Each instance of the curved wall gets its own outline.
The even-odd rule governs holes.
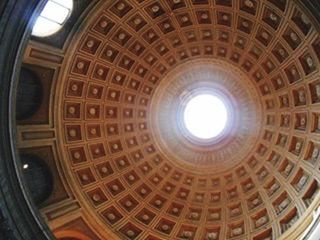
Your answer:
[[[190,238],[215,237],[214,233],[231,238],[236,238],[236,232],[242,232],[238,238],[250,238],[257,239],[271,237],[277,238],[283,233],[283,238],[294,239],[302,233],[311,217],[311,211],[317,207],[318,169],[316,152],[318,139],[317,130],[317,115],[318,109],[317,100],[318,44],[317,31],[318,27],[316,22],[308,32],[294,19],[301,17],[296,11],[307,11],[290,1],[283,21],[275,35],[281,37],[279,42],[266,43],[270,50],[267,55],[255,60],[248,46],[247,50],[235,46],[235,51],[244,57],[239,62],[240,69],[250,76],[256,86],[264,105],[264,131],[254,150],[249,158],[245,158],[237,168],[206,179],[179,167],[167,176],[165,169],[175,167],[166,161],[158,163],[144,159],[135,163],[134,156],[128,156],[129,167],[133,172],[123,169],[117,165],[117,159],[112,157],[92,162],[86,158],[85,163],[75,162],[71,169],[77,171],[73,175],[65,162],[69,157],[62,157],[60,146],[54,143],[68,137],[60,133],[56,134],[54,121],[50,120],[56,111],[52,104],[58,76],[67,50],[51,49],[33,41],[27,48],[24,63],[42,66],[39,72],[53,72],[46,81],[53,80],[47,92],[48,119],[42,119],[42,124],[36,123],[44,113],[19,124],[17,130],[18,148],[23,152],[34,152],[45,157],[55,175],[55,192],[41,210],[52,230],[59,232],[63,229],[71,229],[81,226],[86,235],[93,239],[100,239],[114,231],[121,238],[133,238],[137,236],[148,239],[180,237]],[[17,202],[13,199],[26,197],[19,194],[18,181],[14,180],[15,168],[10,160],[12,159],[8,129],[8,120],[3,117],[1,127],[3,128],[2,135],[2,162],[3,179],[1,188],[6,192],[3,205],[4,214],[16,237],[24,239],[41,239],[46,236],[34,228],[38,223],[31,224],[35,215],[28,211],[29,207],[21,200]],[[210,11],[227,12],[238,17],[230,26],[220,23],[217,18],[217,29],[245,37],[247,33],[239,27],[241,16],[252,21],[255,17],[262,16],[262,10],[257,10],[257,15],[251,16],[250,10],[237,5],[230,7],[223,5],[226,1],[221,1],[221,8],[211,5]],[[138,192],[131,192],[131,196],[117,195],[112,194],[112,185],[108,183],[117,179],[128,191],[140,188],[138,184],[144,182],[152,190],[148,200],[128,210],[127,201],[141,201]],[[2,65],[4,69],[1,79],[5,85],[1,94],[9,93],[8,79],[11,79],[13,68],[7,68],[14,65],[17,48],[2,48],[7,50],[0,57],[8,61]],[[212,210],[223,210],[222,219],[201,229],[197,229],[199,223],[206,225],[206,211],[210,209],[211,193],[222,196],[219,204],[214,203]],[[211,41],[218,46],[209,56],[215,56],[236,66],[231,49],[223,56],[219,56],[219,49],[227,46],[223,39],[215,38]],[[174,58],[183,62],[183,51],[192,58],[192,48],[198,44],[186,41],[182,47],[169,47],[176,50]],[[94,225],[97,220],[91,210],[100,208],[99,212],[106,210],[106,222],[112,231],[102,232],[103,224]],[[187,204],[190,211],[185,209],[182,214],[176,217],[168,212],[170,208],[170,203]],[[177,14],[181,14],[206,10],[206,1],[199,1],[199,5],[188,1],[192,10],[176,10]],[[169,186],[191,190],[190,197],[180,202],[179,197],[175,197],[175,193],[179,194],[178,190],[170,194]],[[22,34],[11,35],[7,28],[6,35],[2,34],[1,43],[8,42],[20,44]],[[125,58],[118,57],[111,65],[112,69],[116,69],[127,74]],[[123,56],[131,56],[129,45],[134,41],[122,43],[113,39],[116,49],[125,51]],[[254,43],[259,47],[264,48],[263,32],[258,28],[252,27],[252,34],[257,34]],[[160,26],[156,33],[163,34],[162,40],[166,40],[165,22],[169,19],[155,20],[155,27]],[[272,33],[277,27],[259,18],[257,25]],[[290,54],[282,61],[273,50],[280,51],[276,44],[281,44]],[[111,163],[106,167],[118,175],[102,177],[99,167],[106,163]],[[250,201],[254,201],[260,193],[263,204],[256,209],[250,210]],[[8,95],[2,95],[2,116],[7,116]],[[291,30],[299,36],[302,44],[297,47],[286,36],[297,39],[291,34]],[[165,205],[158,208],[156,201],[152,203],[153,196],[164,196]],[[116,216],[124,216],[121,221],[109,222],[107,209]],[[276,9],[271,0],[254,9]],[[169,54],[162,56],[161,64],[169,68],[176,65],[170,65]],[[235,187],[241,198],[235,201],[227,199]],[[294,227],[287,231],[287,227],[292,224],[297,217],[301,219],[294,226],[304,222],[295,232]],[[130,141],[126,142],[128,134],[120,141],[124,148],[124,154],[129,149]],[[143,30],[122,25],[123,29],[133,34],[135,39],[135,33]],[[144,223],[144,213],[155,215],[153,222]],[[112,14],[129,19],[132,12],[123,15],[110,7]],[[268,228],[256,227],[257,221],[261,222],[266,215],[270,223],[262,224]],[[234,217],[230,215],[240,202],[241,214]],[[250,68],[246,62],[256,62],[262,65],[260,69]],[[106,151],[117,156],[116,152],[112,153],[113,145],[104,142]],[[283,86],[271,76],[279,73],[282,77]],[[278,208],[288,198],[290,203],[279,212]],[[81,80],[81,72],[73,68],[77,81]],[[149,98],[148,89],[140,88],[145,99]],[[276,189],[274,195],[269,191],[275,186],[275,182],[279,182],[280,188]],[[13,1],[1,5],[7,12]],[[121,108],[128,104],[126,98],[120,99]],[[85,155],[90,156],[92,150],[85,145]],[[79,55],[89,53],[91,50],[84,47]],[[160,180],[162,189],[156,187],[155,177]],[[295,79],[294,73],[297,66],[300,78]],[[86,179],[93,180],[94,184],[82,184]],[[281,2],[276,13],[282,16]],[[101,181],[107,185],[102,187],[95,184]],[[140,178],[139,182],[129,183],[136,177]],[[263,74],[265,78],[259,79],[258,70]],[[142,136],[136,142],[145,144]],[[210,186],[217,180],[221,186]],[[81,132],[82,137],[94,132]],[[161,75],[161,68],[152,70]],[[139,127],[140,120],[131,120]],[[209,206],[202,209],[202,200]],[[189,187],[188,178],[195,180]],[[93,34],[95,39],[102,40],[99,35]],[[73,62],[64,60],[66,64],[72,66]],[[140,150],[148,155],[148,148]],[[282,136],[287,139],[282,147]],[[246,190],[246,187],[253,184],[254,188]],[[199,50],[208,57],[204,48]],[[189,219],[196,216],[195,211],[200,219]],[[167,10],[171,5],[163,3]],[[89,127],[85,123],[81,131]],[[102,60],[101,65],[110,66]],[[147,8],[149,3],[140,3]],[[81,115],[81,119],[86,120],[86,115]],[[135,218],[131,218],[132,212],[136,213]],[[274,63],[276,70],[270,69]],[[243,171],[250,175],[242,176]],[[310,56],[315,63],[311,65]],[[159,55],[154,49],[153,55]],[[79,140],[78,148],[83,144]],[[289,164],[293,164],[293,168],[289,169]],[[192,14],[194,22],[197,17]],[[175,21],[176,27],[181,23]],[[20,202],[13,207],[9,205]],[[141,110],[149,108],[141,106]],[[143,13],[144,18],[150,18]],[[180,24],[182,35],[184,31]],[[138,73],[134,78],[140,78]],[[261,32],[262,39],[258,40]],[[171,46],[169,40],[166,45]],[[153,82],[145,84],[151,86]],[[290,98],[284,100],[285,95]],[[137,174],[132,178],[130,174]],[[277,161],[276,154],[280,155]],[[99,86],[104,85],[99,81]],[[185,184],[182,179],[187,179]],[[3,15],[3,19],[9,15]],[[225,19],[221,14],[221,20]],[[74,36],[80,37],[74,32]],[[70,98],[70,104],[74,104]],[[91,173],[87,171],[89,166]],[[84,36],[83,41],[88,37]],[[170,231],[165,226],[169,227]]]

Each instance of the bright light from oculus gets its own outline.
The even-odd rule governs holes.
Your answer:
[[[184,111],[184,122],[187,129],[192,135],[200,139],[207,140],[216,137],[225,129],[227,122],[228,115],[226,107],[224,103],[217,97],[213,95],[207,94],[201,94],[203,95],[198,95],[191,99],[187,104]]]

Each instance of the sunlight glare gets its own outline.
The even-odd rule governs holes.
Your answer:
[[[224,103],[217,97],[213,95],[207,94],[202,94],[204,95],[199,95],[193,98],[188,102],[184,111],[184,122],[186,127],[190,133],[194,136],[198,138],[207,140],[213,138],[217,136],[225,129],[227,121],[228,116],[226,107]]]

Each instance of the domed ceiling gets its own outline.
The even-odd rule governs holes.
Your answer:
[[[302,223],[318,193],[319,170],[320,96],[319,64],[320,56],[320,37],[312,19],[297,1],[277,0],[158,0],[119,0],[101,2],[79,29],[68,48],[54,96],[54,125],[57,129],[57,147],[63,171],[93,231],[103,239],[208,239],[280,239],[288,236],[287,230]],[[221,97],[227,105],[229,119],[225,130],[221,136],[212,140],[203,142],[193,138],[183,127],[182,114],[186,101],[199,92],[211,92]]]

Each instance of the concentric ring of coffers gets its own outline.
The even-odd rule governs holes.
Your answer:
[[[213,172],[216,174],[232,168],[246,159],[253,149],[260,135],[262,125],[262,104],[259,100],[259,95],[252,82],[242,71],[231,65],[222,61],[206,59],[199,59],[182,64],[167,74],[163,79],[157,88],[151,102],[150,108],[151,128],[154,136],[158,137],[157,145],[161,152],[171,161],[175,164],[192,172],[207,173]],[[191,97],[201,93],[209,93],[217,95],[224,101],[229,114],[226,128],[222,134],[216,138],[205,140],[194,138],[185,128],[183,122],[183,111],[185,102]]]
[[[64,89],[59,92],[61,111],[58,117],[60,149],[75,190],[83,207],[92,220],[108,226],[107,231],[113,231],[121,238],[133,239],[140,237],[153,240],[156,236],[167,239],[193,237],[228,238],[249,236],[258,239],[278,237],[283,234],[309,210],[318,192],[318,159],[319,151],[318,136],[320,127],[318,73],[320,38],[314,27],[298,5],[291,1],[258,1],[242,0],[235,4],[231,1],[208,1],[204,0],[176,1],[152,1],[132,2],[119,0],[105,5],[97,17],[93,18],[70,54],[62,83]],[[151,105],[158,107],[159,99],[154,96],[166,93],[158,90],[168,73],[186,62],[201,59],[218,59],[215,65],[226,66],[239,74],[236,79],[243,73],[255,87],[246,86],[249,98],[259,94],[253,105],[263,102],[262,115],[263,133],[248,157],[239,157],[242,161],[228,171],[205,175],[197,173],[184,159],[172,159],[163,149],[168,150],[156,133],[159,123],[149,120],[153,117]],[[205,150],[208,146],[200,146],[181,138],[187,148]],[[246,101],[251,106],[252,100]]]

